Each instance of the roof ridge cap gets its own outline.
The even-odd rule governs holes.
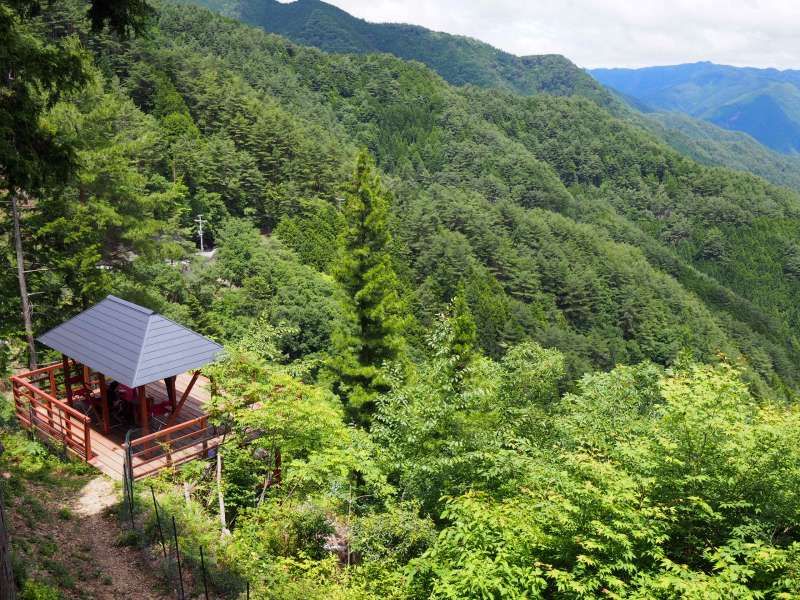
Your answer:
[[[136,383],[139,376],[139,371],[150,331],[150,328],[153,318],[158,313],[151,312],[148,316],[144,334],[139,349],[137,357],[137,361],[132,380]]]
[[[146,307],[137,304],[123,299],[109,293],[104,300],[108,300],[127,307],[142,313],[150,315],[155,314],[155,311]]]

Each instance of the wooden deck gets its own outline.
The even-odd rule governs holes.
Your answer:
[[[117,480],[123,480],[126,454],[129,453],[134,479],[154,474],[164,468],[211,455],[221,439],[220,433],[209,422],[203,407],[210,398],[207,378],[199,376],[173,424],[168,424],[169,414],[151,419],[152,433],[142,436],[140,429],[131,430],[130,449],[126,451],[125,443],[130,425],[119,425],[112,427],[108,434],[103,434],[101,425],[97,420],[80,413],[61,399],[63,383],[59,378],[60,365],[56,364],[11,377],[17,417],[23,427],[33,430],[39,437],[64,449],[81,460],[88,462],[105,474]],[[146,385],[146,394],[157,405],[168,400],[166,385],[162,381]],[[179,398],[189,386],[192,378],[189,373],[177,376],[175,386]]]
[[[92,425],[91,430],[91,446],[93,456],[88,462],[110,477],[122,481],[125,455],[124,443],[127,431],[118,428],[112,429],[108,435],[102,434],[97,425]],[[189,424],[181,429],[179,435],[191,435],[199,437],[203,428],[200,423],[188,424],[206,416],[202,406],[210,399],[207,379],[201,376],[194,385],[174,425],[178,426]],[[134,477],[142,477],[154,473],[167,466],[169,462],[176,464],[187,461],[182,460],[187,452],[186,448],[179,448],[172,452],[171,459],[158,446],[158,441],[150,445],[151,451],[148,455],[133,456]],[[152,398],[156,404],[166,401],[167,397],[166,387],[162,382],[147,384],[147,395]],[[177,377],[176,388],[178,396],[182,395],[191,380],[190,374],[184,374]],[[154,422],[159,421],[159,431],[154,431],[153,435],[163,431],[167,417],[154,417]],[[139,448],[134,446],[136,452]]]

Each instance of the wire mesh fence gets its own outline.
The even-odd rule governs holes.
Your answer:
[[[191,597],[199,597],[207,599],[221,597],[250,600],[250,583],[235,576],[228,576],[216,566],[214,558],[209,555],[207,547],[191,541],[191,536],[182,536],[179,519],[160,503],[153,487],[147,486],[147,493],[138,495],[135,491],[136,484],[129,467],[130,455],[126,453],[123,477],[123,501],[119,516],[122,522],[138,541],[151,540],[155,554],[160,555],[161,571],[177,599],[182,600]],[[150,518],[146,518],[146,513],[151,512]]]

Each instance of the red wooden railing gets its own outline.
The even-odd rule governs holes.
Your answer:
[[[46,439],[62,445],[70,452],[83,460],[87,461],[92,458],[90,418],[58,399],[59,387],[58,372],[61,366],[59,362],[45,367],[17,375],[11,377],[13,395],[16,415],[22,426],[32,430]],[[49,393],[42,389],[42,383],[46,384]]]
[[[133,480],[155,473],[162,468],[176,466],[199,457],[208,457],[211,449],[219,445],[219,431],[208,423],[208,415],[203,415],[194,419],[180,423],[142,437],[130,441],[127,449]]]
[[[33,430],[46,441],[54,442],[82,460],[88,461],[93,458],[91,438],[91,419],[62,400],[66,393],[62,363],[58,362],[37,369],[15,375],[11,379],[16,415],[22,426]],[[199,457],[207,457],[213,448],[219,445],[220,432],[216,427],[209,425],[208,415],[202,415],[193,419],[170,426],[148,435],[130,441],[125,454],[134,479],[157,473],[160,469],[181,464]],[[92,377],[102,375],[86,371],[84,378],[92,384]],[[102,453],[102,446],[98,446],[98,451]]]

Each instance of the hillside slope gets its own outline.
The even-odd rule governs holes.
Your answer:
[[[146,600],[165,600],[175,595],[161,576],[160,555],[150,555],[131,544],[130,532],[123,526],[114,511],[119,499],[119,492],[112,481],[80,463],[59,460],[44,447],[3,420],[6,414],[0,414],[0,443],[6,449],[0,458],[0,495],[4,500],[16,579],[21,591],[20,598],[56,598],[67,600],[87,598],[108,599],[125,597]],[[0,396],[0,413],[10,400]]]
[[[367,22],[321,0],[299,0],[285,4],[274,0],[199,0],[193,2],[273,33],[281,34],[300,44],[318,47],[328,52],[343,53],[387,52],[404,59],[422,62],[437,72],[446,80],[455,85],[473,84],[488,87],[498,87],[524,94],[543,92],[559,95],[580,94],[606,106],[613,104],[617,101],[600,85],[565,57],[558,55],[515,56],[472,38],[433,31],[417,25]]]
[[[648,359],[669,366],[686,350],[703,360],[715,360],[720,352],[746,366],[750,382],[761,394],[791,394],[798,384],[800,313],[795,299],[800,291],[800,197],[752,176],[698,165],[587,99],[451,86],[424,65],[385,54],[337,55],[302,46],[197,8],[164,5],[153,38],[119,46],[108,40],[93,46],[105,85],[92,88],[52,116],[60,134],[78,137],[84,169],[80,179],[43,196],[27,223],[32,264],[59,264],[59,270],[31,274],[31,286],[42,294],[36,327],[46,328],[112,289],[223,340],[236,340],[254,319],[265,313],[274,327],[290,327],[282,350],[294,358],[326,351],[337,315],[329,273],[340,220],[338,205],[357,147],[367,147],[388,179],[393,196],[394,261],[402,280],[404,301],[414,322],[409,344],[420,349],[427,330],[461,288],[477,321],[480,347],[497,358],[513,343],[531,339],[565,352],[571,380],[588,370]],[[180,254],[181,239],[198,213],[204,214],[220,253],[218,269],[176,277],[165,264]],[[269,234],[269,262],[255,264],[259,239],[228,223],[230,217],[244,219]],[[62,248],[46,242],[55,228],[76,243]],[[86,212],[110,216],[91,229],[82,228]],[[14,323],[16,306],[10,302],[3,323]],[[80,265],[99,262],[108,268],[85,270]]]
[[[213,90],[237,89],[208,70],[215,65],[240,77],[253,92],[324,133],[316,144],[334,138],[369,147],[383,169],[401,181],[397,190],[397,238],[406,243],[409,274],[421,320],[427,322],[452,294],[459,278],[445,268],[439,253],[461,248],[462,255],[451,268],[469,273],[477,313],[481,286],[491,285],[502,302],[480,316],[485,349],[497,354],[507,340],[532,335],[596,366],[647,358],[668,363],[684,345],[706,354],[716,347],[751,355],[757,346],[770,357],[747,359],[766,374],[776,369],[789,378],[797,346],[791,329],[800,322],[795,298],[800,282],[787,274],[800,221],[800,198],[749,176],[698,166],[586,100],[483,92],[478,88],[452,88],[425,67],[384,55],[345,56],[324,54],[194,10],[164,9],[161,24],[163,38],[143,55],[150,64],[162,64],[203,132],[220,136],[228,126],[214,105],[242,101],[214,96]],[[662,278],[661,269],[676,277],[685,289]],[[540,233],[531,239],[518,232],[533,227]],[[624,263],[644,271],[622,275]],[[642,336],[651,326],[653,339],[645,344]],[[633,321],[625,321],[623,310],[633,310]],[[639,247],[616,246],[614,240]]]
[[[450,85],[425,65],[386,54],[329,54],[194,7],[163,6],[147,36],[124,40],[88,29],[85,0],[43,4],[43,15],[15,27],[50,53],[86,47],[87,85],[64,92],[43,116],[50,135],[75,151],[75,170],[26,190],[20,219],[37,333],[90,305],[109,292],[149,307],[226,344],[226,353],[203,370],[212,382],[208,418],[225,432],[224,447],[134,486],[122,532],[102,516],[109,488],[72,465],[47,470],[48,452],[22,432],[2,433],[16,408],[0,401],[0,434],[9,451],[0,458],[0,484],[23,533],[29,518],[40,524],[13,564],[26,598],[159,596],[154,574],[161,570],[180,596],[226,598],[421,600],[432,598],[624,598],[791,598],[800,596],[800,425],[796,297],[800,283],[800,196],[750,175],[699,165],[586,98]],[[0,334],[18,348],[21,336],[10,242],[0,258]],[[198,255],[192,225],[201,213],[214,256]],[[111,544],[146,544],[156,565]],[[0,237],[8,241],[11,218],[1,212]],[[51,501],[64,525],[49,519]]]
[[[317,47],[329,52],[350,53],[389,52],[401,58],[417,60],[429,66],[449,82],[458,85],[468,84],[512,90],[525,95],[544,92],[555,95],[579,95],[590,99],[609,109],[617,116],[641,126],[677,150],[705,164],[721,166],[752,172],[778,185],[785,185],[800,191],[800,158],[788,157],[770,150],[747,135],[733,134],[707,121],[654,112],[631,94],[611,94],[584,71],[562,56],[552,55],[517,57],[470,38],[432,31],[413,25],[367,22],[321,0],[300,0],[286,4],[275,0],[179,0],[184,3],[201,5],[225,15],[285,36],[298,43]]]
[[[724,128],[747,133],[765,145],[779,152],[791,154],[800,152],[800,71],[768,69],[744,68],[703,62],[683,65],[651,67],[639,69],[594,69],[589,72],[604,84],[653,108],[679,112],[708,121]]]
[[[632,114],[627,118],[636,123],[678,151],[703,164],[727,167],[741,171],[747,171],[764,178],[774,184],[789,187],[800,192],[800,156],[782,154],[768,148],[749,135],[741,132],[725,129],[707,121],[691,117],[682,113],[661,111],[648,111],[638,114]]]

